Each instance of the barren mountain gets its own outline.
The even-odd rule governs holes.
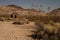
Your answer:
[[[60,16],[60,8],[59,8],[52,10],[49,14],[49,15],[54,16]]]
[[[35,9],[25,9],[19,6],[13,5],[6,5],[4,6],[0,6],[0,14],[10,14],[14,12],[18,13],[20,15],[40,15],[41,12]]]

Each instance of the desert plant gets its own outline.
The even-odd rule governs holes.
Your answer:
[[[43,40],[49,40],[49,38],[48,34],[46,34],[43,36]]]
[[[60,28],[58,28],[58,31],[57,36],[60,40]]]
[[[45,27],[43,22],[36,22],[35,25],[37,25],[36,31],[33,31],[33,34],[31,36],[33,39],[38,40],[59,40],[60,38],[60,28],[54,28],[57,26],[53,23],[55,22],[50,22],[49,26],[50,25],[52,25],[53,30],[50,32],[49,30],[51,29],[46,28],[45,30],[44,27]],[[48,25],[47,23],[46,25]],[[58,30],[57,31],[57,29],[58,29]]]
[[[43,28],[44,25],[42,24],[44,23],[38,22],[34,25],[37,25],[36,32],[35,30],[31,36],[32,38],[36,40],[40,40],[43,39],[44,34],[45,32]]]
[[[22,22],[16,21],[11,24],[22,25],[25,23]]]

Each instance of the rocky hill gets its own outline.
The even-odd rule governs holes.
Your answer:
[[[7,5],[3,6],[0,6],[0,14],[8,14],[15,13],[15,12],[20,15],[42,15],[43,12],[41,12],[35,9],[25,9],[19,6],[13,5]]]
[[[52,10],[49,14],[49,15],[54,16],[60,16],[60,8],[59,8]]]

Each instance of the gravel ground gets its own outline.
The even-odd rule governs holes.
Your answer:
[[[30,24],[18,25],[13,25],[12,22],[0,22],[0,40],[34,40],[30,37],[27,37],[27,35],[31,35],[33,33],[30,31],[34,30],[35,26],[33,22],[29,23]]]

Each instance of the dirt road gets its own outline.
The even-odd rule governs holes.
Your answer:
[[[31,37],[27,37],[27,35],[31,35],[32,34],[31,30],[35,30],[32,28],[35,27],[33,22],[29,23],[31,24],[19,25],[13,25],[12,22],[0,22],[0,40],[32,40],[32,38]]]

